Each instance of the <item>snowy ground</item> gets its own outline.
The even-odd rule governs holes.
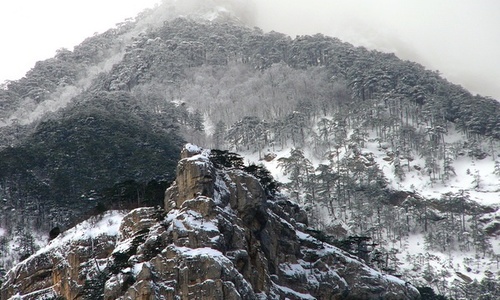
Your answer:
[[[404,168],[407,173],[403,181],[398,180],[394,175],[392,163],[384,160],[386,156],[385,151],[378,148],[377,143],[368,143],[367,151],[372,152],[377,163],[383,171],[391,186],[395,189],[399,190],[414,191],[427,198],[439,198],[443,194],[449,192],[457,193],[463,190],[468,192],[472,199],[481,204],[488,205],[500,205],[500,178],[494,174],[494,161],[490,156],[480,160],[465,156],[461,156],[453,162],[456,175],[452,176],[449,181],[443,182],[439,179],[431,182],[429,175],[425,174],[424,168],[425,162],[423,158],[417,157],[410,163],[410,172],[406,167],[406,162],[402,161]],[[475,176],[479,176],[479,187],[474,182]],[[417,171],[413,166],[419,166],[423,170]]]
[[[114,210],[112,211],[107,211],[101,216],[92,217],[87,220],[64,232],[52,241],[45,247],[39,250],[36,254],[39,254],[43,252],[49,251],[62,245],[66,245],[73,241],[90,239],[94,239],[102,235],[111,236],[117,236],[119,233],[119,227],[123,218],[127,212],[125,211],[120,211]]]
[[[371,152],[376,161],[388,180],[391,187],[395,189],[415,192],[427,198],[440,198],[442,194],[450,192],[455,193],[463,192],[469,195],[471,200],[496,208],[500,208],[500,178],[494,172],[494,157],[488,156],[480,160],[464,155],[453,161],[453,166],[456,174],[447,181],[436,179],[432,182],[429,175],[424,172],[425,160],[417,156],[410,163],[410,171],[406,165],[406,161],[400,161],[406,172],[404,180],[400,181],[394,174],[394,167],[391,161],[383,160],[387,157],[386,150],[382,149],[377,141],[367,142],[362,152]],[[426,249],[423,234],[415,234],[400,242],[403,246],[398,256],[401,270],[407,270],[411,275],[414,266],[410,264],[407,258],[411,256],[422,258],[426,263],[425,267],[436,273],[448,274],[446,280],[450,283],[459,278],[457,272],[464,274],[472,279],[482,279],[486,271],[490,271],[495,274],[500,271],[498,262],[491,259],[482,257],[473,252],[466,253],[457,251],[445,253]],[[263,164],[273,175],[276,180],[285,183],[289,181],[278,166],[277,160],[281,157],[289,157],[291,148],[274,151],[268,151],[277,155],[275,159],[269,162],[262,160],[258,153],[242,153],[246,163]],[[500,255],[500,239],[491,238],[492,248],[495,255]],[[303,153],[316,166],[320,163],[327,163],[314,157],[306,148]],[[452,134],[446,137],[448,143],[465,139],[459,134]],[[421,273],[423,269],[413,271],[413,275]],[[420,171],[414,168],[414,166],[422,167]],[[500,152],[500,148],[495,151]]]

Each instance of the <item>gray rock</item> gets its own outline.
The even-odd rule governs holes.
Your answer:
[[[57,251],[46,251],[32,257],[9,272],[1,291],[3,300],[16,294],[41,293],[45,290],[70,299],[81,299],[85,279],[104,275],[103,299],[327,299],[419,299],[418,291],[397,278],[381,274],[337,248],[319,240],[304,231],[308,223],[306,215],[300,207],[285,199],[266,199],[266,195],[257,178],[240,170],[217,170],[210,161],[208,152],[191,145],[184,149],[177,170],[177,180],[165,193],[165,210],[154,208],[141,208],[133,210],[122,218],[118,236],[101,236],[98,248],[88,240],[75,241],[60,245]]]

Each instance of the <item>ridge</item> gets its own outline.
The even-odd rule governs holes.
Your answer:
[[[147,207],[134,209],[128,213],[109,212],[97,219],[87,221],[55,238],[48,245],[9,271],[1,291],[1,299],[46,299],[57,297],[68,299],[327,299],[420,299],[416,288],[395,277],[383,274],[369,267],[359,259],[313,236],[305,211],[278,193],[271,197],[256,177],[233,165],[214,163],[225,152],[214,152],[189,144],[183,148],[176,172],[176,180],[165,192],[165,207]],[[96,230],[104,227],[112,227],[119,230]]]

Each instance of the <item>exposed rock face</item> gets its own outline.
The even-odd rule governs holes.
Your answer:
[[[0,291],[0,299],[9,299],[17,294],[23,295],[23,299],[47,299],[58,295],[68,299],[81,299],[80,293],[87,277],[95,277],[97,266],[104,268],[109,257],[115,247],[119,224],[125,213],[113,211],[98,217],[93,217],[88,220],[61,234],[50,242],[47,246],[17,265],[8,272]]]
[[[17,293],[24,295],[38,290],[38,297],[44,295],[61,295],[68,299],[88,299],[90,295],[103,295],[104,299],[348,299],[418,299],[419,295],[416,289],[396,278],[378,273],[355,258],[328,244],[322,242],[306,233],[307,221],[305,213],[296,205],[285,199],[268,200],[262,187],[256,178],[237,169],[224,170],[215,168],[207,152],[190,145],[183,150],[183,159],[178,163],[176,183],[166,191],[165,208],[139,208],[122,217],[118,239],[111,235],[101,235],[98,249],[82,241],[59,244],[57,251],[42,251],[8,272],[6,284],[2,288],[2,299],[8,299]],[[64,233],[52,242],[60,241],[66,237]],[[88,279],[101,278],[93,281]]]

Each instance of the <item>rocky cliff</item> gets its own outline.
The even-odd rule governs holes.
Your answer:
[[[141,208],[125,213],[115,211],[87,221],[60,235],[47,246],[10,270],[1,289],[1,299],[55,299],[59,297],[66,299],[153,299],[420,299],[417,290],[399,279],[375,271],[356,258],[310,235],[305,214],[297,205],[278,196],[270,199],[257,178],[237,168],[216,166],[211,159],[210,152],[187,144],[182,153],[182,158],[178,164],[176,181],[165,193],[165,208]]]

